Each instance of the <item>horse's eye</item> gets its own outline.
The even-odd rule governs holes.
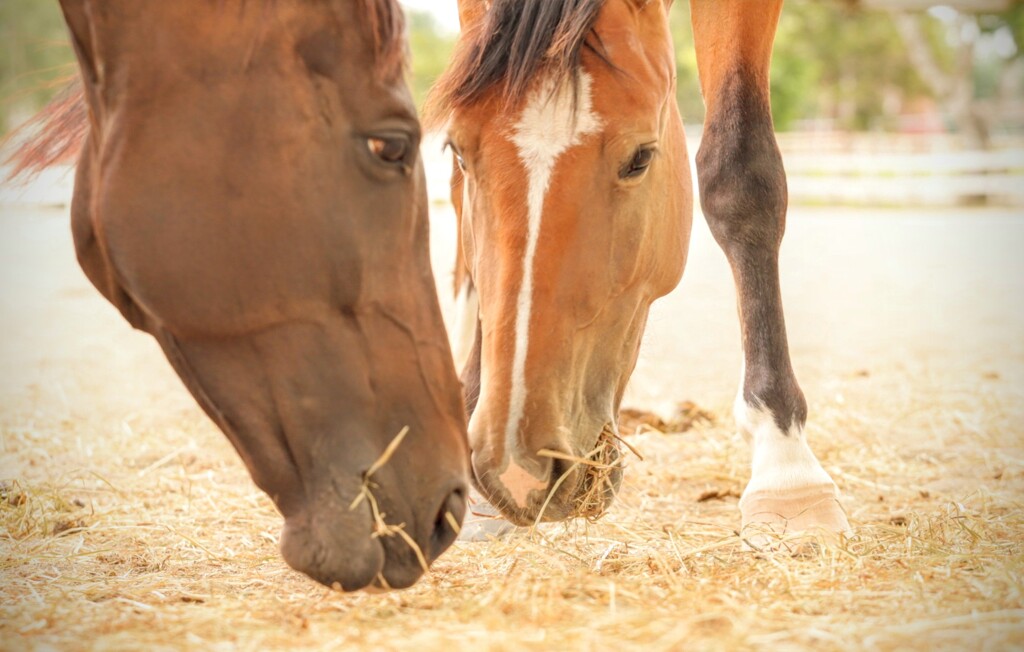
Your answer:
[[[630,179],[639,177],[650,167],[655,155],[655,148],[651,146],[643,146],[634,153],[632,158],[620,171],[620,178],[625,179]]]
[[[411,148],[410,142],[407,137],[399,136],[372,136],[367,138],[367,146],[370,152],[383,163],[391,165],[400,165],[405,163]]]
[[[457,164],[460,170],[464,173],[466,172],[466,167],[465,160],[461,152],[450,139],[444,145],[445,149],[450,149]]]

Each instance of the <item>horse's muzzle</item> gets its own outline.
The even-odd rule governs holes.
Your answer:
[[[326,508],[304,510],[287,518],[280,543],[282,555],[290,567],[329,587],[346,592],[365,590],[376,592],[409,587],[421,577],[429,565],[455,541],[466,510],[466,489],[461,483],[432,502],[431,518],[417,518],[409,512],[402,518],[401,513],[410,511],[393,505],[382,496],[360,500],[354,505],[335,500]]]

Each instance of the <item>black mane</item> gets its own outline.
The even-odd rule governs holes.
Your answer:
[[[500,86],[506,101],[516,102],[522,99],[541,68],[562,79],[578,75],[581,63],[581,51],[585,46],[597,50],[586,41],[606,0],[494,0],[481,22],[470,34],[464,36],[453,62],[435,87],[431,103],[433,112],[446,114],[452,110],[472,103],[496,86]]]

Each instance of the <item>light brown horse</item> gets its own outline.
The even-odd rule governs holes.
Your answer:
[[[455,60],[433,92],[432,122],[446,125],[455,160],[452,188],[461,231],[457,292],[469,306],[477,331],[463,374],[471,417],[469,431],[476,484],[502,514],[518,525],[596,512],[608,503],[616,487],[613,476],[597,509],[580,497],[592,491],[592,458],[616,423],[623,392],[635,364],[650,304],[676,286],[684,267],[691,223],[692,193],[683,128],[675,100],[675,62],[667,15],[670,0],[459,0],[463,30]],[[786,182],[770,119],[767,70],[782,1],[692,0],[691,9],[707,118],[697,163],[704,214],[735,272],[746,370],[735,408],[739,428],[754,440],[753,473],[740,503],[744,524],[765,523],[779,529],[848,528],[834,484],[808,447],[803,432],[807,409],[789,362],[777,264],[786,207]]]
[[[468,461],[463,407],[429,265],[425,183],[418,151],[420,128],[402,73],[404,50],[402,13],[395,0],[223,2],[137,2],[133,0],[61,0],[80,68],[84,98],[72,96],[51,118],[49,131],[23,151],[23,167],[60,158],[75,130],[87,133],[79,161],[72,207],[72,229],[80,264],[91,281],[131,324],[152,334],[196,400],[234,444],[258,485],[271,496],[286,519],[280,548],[288,564],[321,582],[348,590],[409,586],[453,540],[464,512]]]

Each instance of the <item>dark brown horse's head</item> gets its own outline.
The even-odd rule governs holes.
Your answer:
[[[258,485],[271,496],[286,519],[281,548],[287,563],[325,584],[354,590],[369,586],[408,587],[453,540],[463,514],[468,462],[464,414],[429,265],[427,210],[416,114],[402,75],[402,16],[394,0],[339,0],[319,2],[137,2],[133,0],[61,0],[80,64],[89,125],[77,173],[72,220],[79,260],[90,279],[132,324],[153,334],[190,391],[236,447]]]

